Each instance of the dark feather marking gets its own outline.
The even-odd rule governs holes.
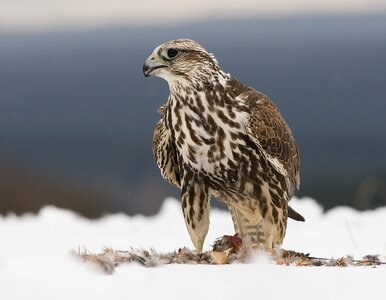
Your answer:
[[[290,129],[282,118],[275,105],[271,103],[268,97],[225,75],[219,68],[213,57],[193,44],[192,48],[184,50],[179,61],[185,62],[178,67],[178,60],[172,60],[170,69],[175,80],[171,85],[171,95],[163,110],[164,114],[163,119],[165,130],[168,130],[168,139],[153,142],[155,156],[165,178],[181,187],[182,206],[188,227],[194,230],[207,208],[209,191],[222,201],[233,203],[240,202],[261,214],[263,218],[277,227],[279,243],[285,235],[287,216],[302,219],[291,208],[287,208],[287,202],[292,197],[294,188],[299,185],[299,153]],[[262,191],[262,186],[267,186],[269,195],[268,199]],[[227,157],[225,151],[230,148],[232,154]],[[278,163],[282,164],[284,168],[277,168]],[[250,116],[245,119],[238,118],[245,115]],[[258,239],[264,240],[264,235]],[[225,78],[227,84],[223,84]],[[273,163],[270,159],[276,159]],[[210,166],[206,166],[206,160]]]

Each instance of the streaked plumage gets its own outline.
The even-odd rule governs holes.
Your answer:
[[[197,250],[201,251],[209,226],[209,202],[211,194],[227,204],[231,213],[236,232],[243,237],[248,237],[271,249],[281,244],[285,234],[288,216],[300,220],[304,218],[287,206],[295,191],[299,186],[299,152],[292,133],[274,104],[263,94],[239,82],[221,70],[216,59],[195,41],[184,39],[177,39],[158,46],[146,61],[143,68],[145,76],[155,75],[165,79],[169,85],[170,93],[167,103],[161,108],[162,116],[155,128],[153,142],[153,153],[162,175],[167,181],[181,189],[181,198],[184,217],[190,235]]]

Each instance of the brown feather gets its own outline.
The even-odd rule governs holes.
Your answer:
[[[247,130],[251,138],[257,145],[261,149],[267,154],[268,158],[276,159],[283,167],[289,178],[290,182],[294,187],[299,188],[300,182],[299,168],[300,162],[299,151],[292,133],[289,127],[274,104],[269,99],[269,98],[261,93],[251,89],[248,91],[243,93],[239,96],[241,99],[245,99],[245,102],[252,112],[248,121]]]

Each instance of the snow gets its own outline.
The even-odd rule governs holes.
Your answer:
[[[249,264],[219,265],[170,265],[154,268],[148,268],[135,264],[120,265],[112,275],[107,275],[95,266],[85,263],[73,255],[72,251],[85,247],[91,252],[99,252],[106,246],[116,249],[145,248],[154,248],[158,251],[171,251],[183,246],[192,246],[184,224],[179,203],[173,199],[167,199],[158,214],[152,217],[136,216],[130,217],[124,214],[109,215],[97,220],[88,220],[68,211],[52,207],[45,207],[37,215],[27,214],[20,217],[10,215],[0,218],[0,299],[150,299],[154,298],[165,299],[239,299],[243,297],[281,299],[360,299],[365,297],[371,299],[386,299],[386,290],[384,286],[386,275],[386,266],[373,267],[302,267],[273,265],[266,257],[259,255]],[[310,253],[314,256],[329,257],[338,257],[349,254],[359,259],[366,254],[379,254],[384,262],[386,258],[386,207],[361,213],[346,207],[336,208],[325,213],[313,199],[293,199],[290,205],[306,217],[306,223],[289,221],[287,233],[283,248]],[[211,215],[211,224],[205,247],[207,251],[216,238],[233,232],[230,214],[213,208]]]

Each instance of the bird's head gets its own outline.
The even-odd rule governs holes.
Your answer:
[[[194,41],[189,39],[175,39],[167,42],[155,48],[151,55],[146,60],[143,66],[143,72],[145,77],[149,77],[154,75],[163,78],[170,83],[177,81],[180,79],[190,79],[210,73],[210,71],[216,71],[219,69],[217,61],[212,54],[207,52],[201,45]]]

